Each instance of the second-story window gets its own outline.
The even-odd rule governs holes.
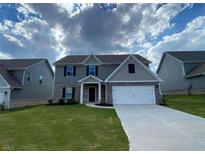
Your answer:
[[[87,69],[89,69],[87,71],[89,72],[86,74],[96,76],[97,74],[97,66],[93,65],[89,65]]]
[[[68,76],[73,76],[74,72],[74,67],[72,65],[68,65],[67,67],[66,74]]]
[[[135,65],[133,64],[128,64],[128,67],[129,73],[135,73]]]
[[[42,84],[43,80],[43,76],[41,74],[39,77],[39,83]]]
[[[28,71],[26,75],[26,79],[29,83],[31,81],[32,77],[32,76],[31,72]]]

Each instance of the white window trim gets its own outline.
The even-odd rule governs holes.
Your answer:
[[[73,87],[66,87],[65,90],[65,99],[72,99],[73,91]],[[67,88],[70,88],[71,90],[71,98],[67,98],[66,96],[66,92]],[[70,94],[70,93],[69,92],[69,94]]]
[[[66,67],[66,76],[73,76],[74,74],[74,65],[67,65]],[[71,67],[72,67],[72,74],[70,75],[67,74],[68,72],[68,68]]]
[[[27,82],[32,82],[32,72],[28,71],[26,73],[26,80]],[[27,74],[30,73],[31,73],[30,80],[30,81],[27,80]]]
[[[88,74],[93,76],[96,75],[96,65],[90,65],[92,64],[88,65]],[[93,66],[95,70],[94,73],[94,75],[90,74],[90,66]]]

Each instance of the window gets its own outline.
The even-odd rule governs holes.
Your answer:
[[[88,68],[88,75],[94,75],[95,77],[96,73],[96,66],[94,65],[89,65]]]
[[[31,80],[32,75],[31,72],[27,72],[26,77],[26,79],[29,83]]]
[[[41,74],[39,78],[39,83],[42,84],[43,78],[43,76]]]
[[[72,99],[73,94],[72,93],[72,87],[69,87],[65,89],[65,98],[68,99]]]
[[[133,64],[128,64],[128,67],[129,73],[135,73],[135,65]]]
[[[70,76],[74,75],[74,67],[72,65],[68,65],[70,66],[67,66],[67,71],[66,72],[68,73],[65,73],[69,76]]]

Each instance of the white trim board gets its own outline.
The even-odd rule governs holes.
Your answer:
[[[98,82],[102,82],[102,80],[92,75],[88,75],[90,76],[87,76],[84,78],[78,81],[78,82],[82,82],[87,79],[92,78],[98,81]],[[87,83],[86,81],[85,83]]]
[[[152,83],[156,83],[159,81],[155,80],[132,80],[134,81],[130,80],[131,81],[128,80],[124,81],[104,81],[108,83],[110,82],[115,83],[130,83],[128,82],[133,83],[142,83],[147,82]]]
[[[155,79],[158,81],[162,81],[159,77],[150,70],[148,69],[150,68],[148,68],[134,56],[133,55],[129,55],[115,70],[105,79],[105,82],[108,82],[113,75],[123,66],[124,66],[127,61],[131,58],[134,58],[132,59],[136,60],[137,63],[142,67],[143,67],[144,70],[148,73]]]
[[[5,88],[6,87],[6,88],[10,88],[11,87],[8,82],[4,79],[4,78],[0,73],[0,76],[2,79],[7,85],[7,86],[1,86]]]
[[[86,60],[87,62],[90,58],[94,57],[100,64],[102,63],[94,54],[90,54],[82,63],[82,64],[86,64]]]

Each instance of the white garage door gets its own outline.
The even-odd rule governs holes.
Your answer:
[[[114,86],[112,87],[113,99],[113,104],[155,104],[155,99],[154,86]]]

